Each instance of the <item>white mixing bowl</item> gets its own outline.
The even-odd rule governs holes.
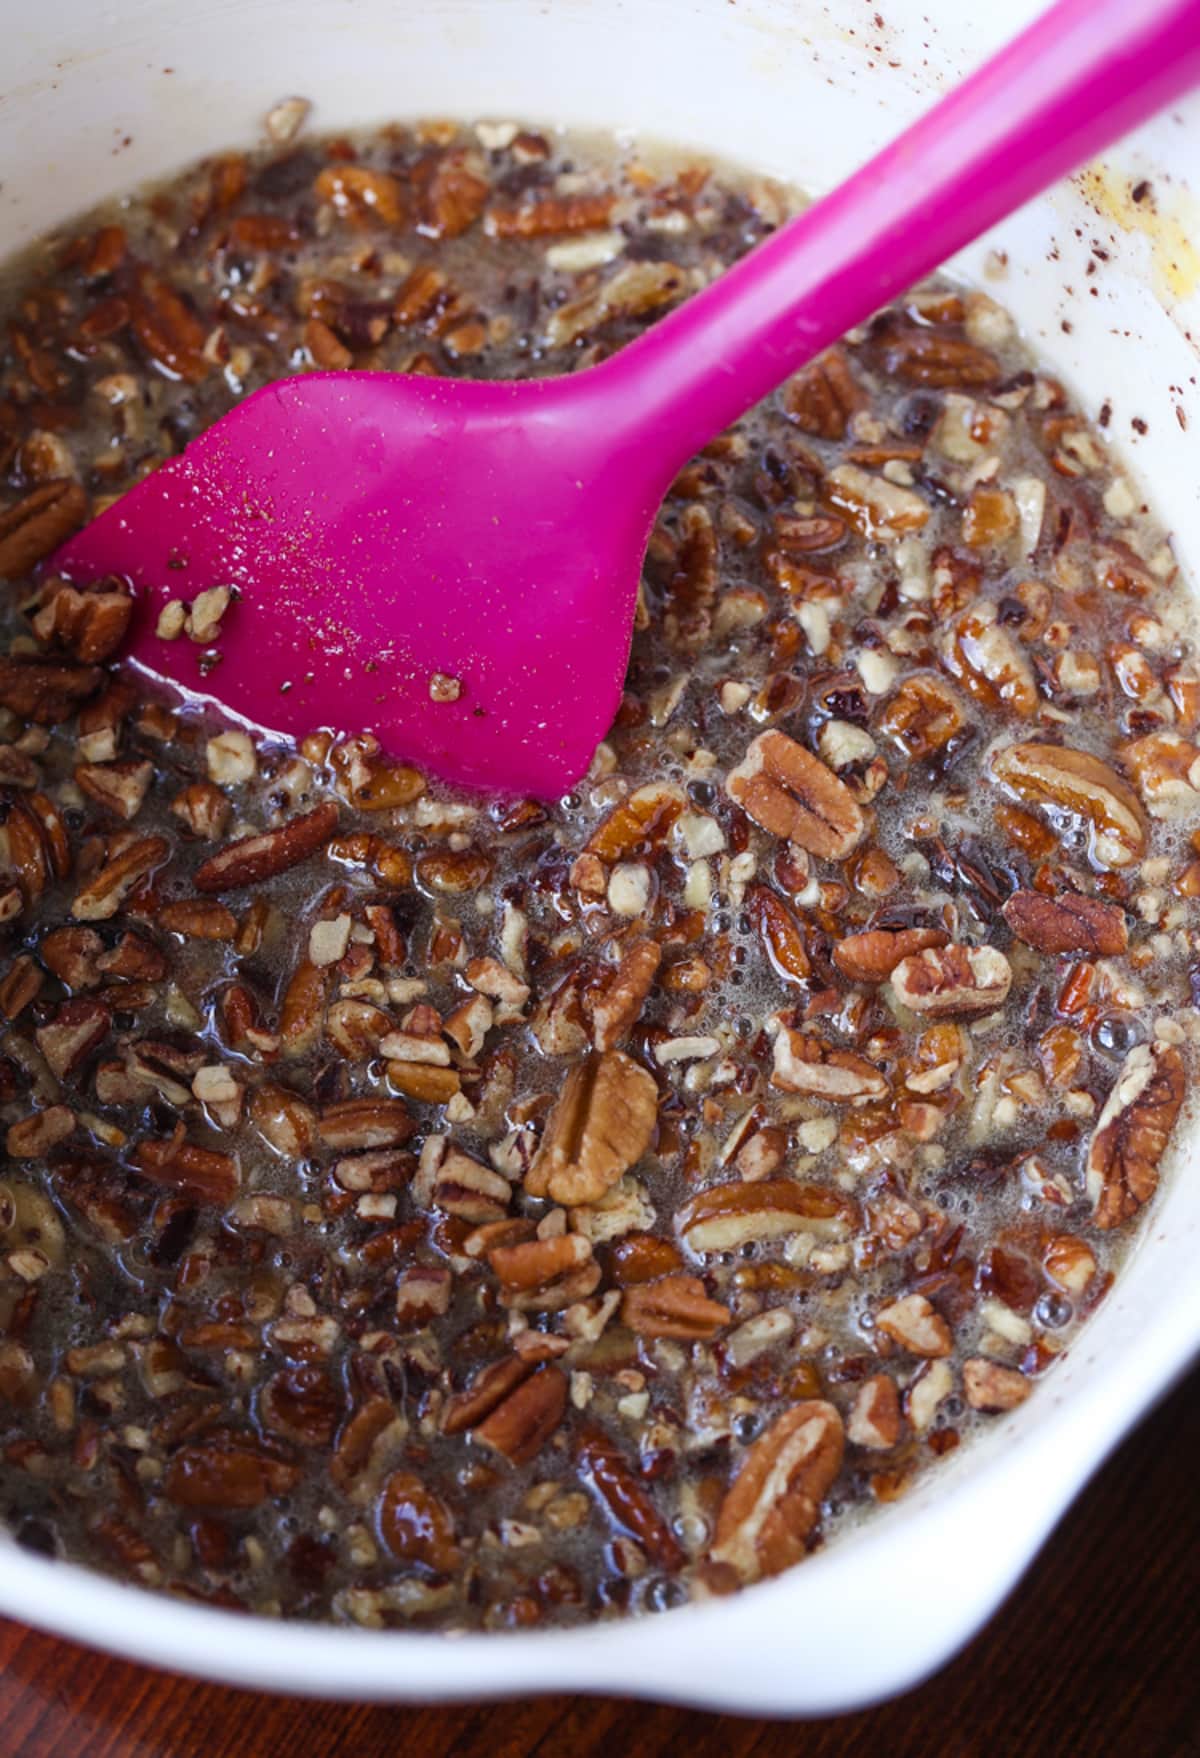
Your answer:
[[[7,0],[0,71],[0,258],[83,208],[213,150],[257,140],[267,108],[287,94],[315,100],[314,126],[332,129],[424,114],[625,129],[719,154],[821,193],[1032,14],[1029,0],[879,0],[837,0],[387,0],[44,0],[26,7]],[[838,1712],[910,1685],[939,1665],[991,1614],[1098,1462],[1185,1366],[1200,1337],[1200,1180],[1193,1126],[1127,1270],[1080,1342],[1027,1404],[928,1476],[911,1496],[791,1573],[732,1599],[647,1620],[572,1631],[458,1638],[280,1624],[158,1598],[0,1542],[0,1612],[124,1655],[239,1684],[323,1695],[398,1700],[577,1690],[633,1693],[764,1714]],[[1200,396],[1196,389],[1200,266],[1194,190],[1200,190],[1200,104],[1188,104],[1124,144],[1094,177],[1058,188],[965,255],[961,273],[983,279],[990,250],[1006,253],[1007,275],[989,284],[1092,413],[1111,403],[1110,434],[1167,518],[1183,563],[1200,578]],[[1153,197],[1133,203],[1129,190],[1146,179]]]

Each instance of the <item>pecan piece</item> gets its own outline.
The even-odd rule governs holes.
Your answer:
[[[760,883],[748,888],[745,899],[772,968],[784,983],[804,983],[810,975],[811,966],[802,929],[791,911],[772,889]]]
[[[696,1253],[731,1251],[758,1239],[769,1239],[802,1232],[830,1241],[844,1240],[854,1232],[859,1217],[854,1203],[836,1190],[783,1178],[721,1184],[699,1193],[680,1208],[675,1223],[686,1247]]]
[[[395,1471],[384,1482],[378,1509],[379,1534],[393,1557],[402,1562],[422,1564],[444,1575],[458,1568],[462,1554],[456,1539],[454,1518],[448,1506],[412,1471]]]
[[[127,760],[118,762],[81,764],[75,769],[74,779],[85,795],[116,816],[129,822],[136,817],[142,806],[153,775],[153,765],[147,761]]]
[[[819,1518],[822,1501],[841,1468],[844,1441],[842,1419],[834,1406],[822,1400],[806,1400],[785,1411],[750,1448],[719,1509],[711,1560],[731,1565],[744,1583],[777,1574],[801,1560]]]
[[[961,731],[965,723],[965,715],[957,697],[945,682],[932,673],[916,673],[903,680],[882,713],[879,724],[882,731],[892,738],[909,757],[919,761],[930,757],[943,748]]]
[[[287,871],[321,849],[329,840],[337,826],[338,808],[333,802],[327,801],[312,811],[289,820],[273,831],[236,840],[208,858],[196,872],[194,883],[200,892],[217,892],[260,883]]]
[[[568,1384],[565,1374],[552,1364],[543,1364],[530,1376],[521,1380],[473,1429],[474,1439],[504,1456],[514,1465],[527,1464],[535,1458],[561,1421],[566,1407]],[[527,1370],[525,1363],[519,1363],[523,1377]]]
[[[490,204],[485,215],[485,228],[489,235],[499,238],[534,238],[567,233],[598,230],[607,226],[616,200],[615,192],[583,192],[563,197],[546,194],[531,194],[512,204],[497,201]]]
[[[444,1406],[441,1422],[441,1433],[453,1435],[475,1428],[530,1376],[532,1369],[528,1362],[515,1355],[489,1364],[475,1374],[466,1389],[451,1396]]]
[[[1088,822],[1090,854],[1102,865],[1122,868],[1141,858],[1146,852],[1148,830],[1146,818],[1136,793],[1109,765],[1090,753],[1042,743],[1020,743],[996,752],[991,759],[992,773],[1024,802],[1065,808]]]
[[[729,772],[725,786],[731,798],[761,827],[823,859],[840,860],[851,852],[866,831],[862,812],[845,784],[817,757],[774,728],[760,735],[751,743],[741,764]]]
[[[687,803],[683,791],[674,784],[657,782],[638,788],[617,804],[590,836],[584,851],[608,862],[621,861],[644,849],[657,847],[663,843]]]
[[[928,949],[901,959],[890,976],[896,997],[903,1005],[930,1018],[962,1017],[992,1012],[1004,1002],[1012,983],[1012,970],[1006,957],[993,947],[952,944]]]
[[[858,1388],[846,1428],[847,1439],[855,1445],[874,1450],[886,1450],[895,1445],[899,1438],[902,1422],[899,1397],[895,1381],[887,1374],[876,1374],[863,1381]]]
[[[197,384],[206,377],[214,364],[204,353],[206,329],[174,286],[142,265],[136,272],[136,285],[130,301],[130,321],[141,348],[153,365],[167,377]]]
[[[158,919],[160,925],[169,931],[189,938],[220,942],[231,942],[237,933],[237,922],[231,911],[215,899],[181,899],[165,903],[161,908]]]
[[[966,1360],[963,1364],[963,1386],[966,1402],[973,1409],[991,1413],[1000,1413],[1014,1408],[1026,1400],[1032,1389],[1030,1381],[1021,1373],[981,1357]]]
[[[669,1571],[678,1570],[686,1560],[682,1549],[615,1442],[599,1430],[590,1430],[582,1438],[578,1453],[579,1470],[611,1517],[630,1533],[656,1567]]]
[[[925,1296],[913,1293],[893,1301],[876,1314],[876,1328],[910,1353],[923,1358],[940,1358],[951,1355],[953,1344],[951,1332],[945,1320]]]
[[[1021,716],[1031,716],[1039,704],[1031,664],[998,616],[996,605],[986,601],[974,605],[957,618],[941,639],[942,662],[954,678],[986,709],[1008,708]]]
[[[165,839],[157,835],[134,840],[103,867],[75,897],[71,906],[71,914],[78,920],[88,921],[109,919],[116,914],[127,895],[138,882],[167,859],[170,850]]]
[[[1035,891],[1016,891],[1006,900],[1000,912],[1017,939],[1045,954],[1084,953],[1093,957],[1116,956],[1128,949],[1128,931],[1125,913],[1118,905],[1101,899],[1067,891],[1052,898]]]
[[[930,509],[920,495],[891,481],[885,476],[873,474],[851,463],[841,463],[830,471],[825,480],[827,498],[865,540],[888,542],[921,529],[929,519]]]
[[[66,1105],[54,1105],[10,1125],[6,1137],[6,1151],[13,1158],[41,1158],[53,1147],[59,1145],[74,1133],[76,1122],[74,1114]]]
[[[99,1046],[111,1027],[111,1016],[107,1007],[97,999],[78,998],[64,1002],[49,1021],[37,1027],[35,1036],[38,1046],[55,1076],[62,1081],[74,1073]]]
[[[84,523],[88,508],[87,496],[80,484],[71,480],[55,480],[35,488],[14,506],[0,513],[0,578],[16,581],[26,576]]]
[[[1106,1230],[1119,1226],[1133,1216],[1153,1196],[1158,1182],[1158,1166],[1185,1096],[1186,1074],[1182,1055],[1174,1045],[1157,1042],[1136,1046],[1127,1056],[1097,1121],[1088,1152],[1086,1167],[1087,1190],[1096,1212],[1096,1225]]]
[[[783,1091],[807,1093],[838,1103],[855,1103],[884,1098],[888,1091],[888,1081],[867,1059],[854,1052],[831,1047],[818,1038],[783,1025],[775,1037],[772,1084]]]
[[[627,1288],[621,1303],[621,1321],[638,1335],[689,1340],[710,1338],[731,1320],[729,1308],[709,1298],[700,1277],[682,1274],[667,1276]]]
[[[103,675],[98,666],[48,662],[0,656],[0,705],[22,718],[41,725],[57,725],[70,718],[80,703],[98,691]]]
[[[571,1206],[596,1202],[639,1160],[649,1145],[657,1118],[658,1091],[652,1075],[621,1051],[610,1050],[589,1057],[570,1071],[545,1129],[525,1182],[527,1193]]]
[[[1200,802],[1200,748],[1176,732],[1160,732],[1146,736],[1126,746],[1122,754],[1132,771],[1149,814],[1156,819],[1170,820],[1195,814]]]
[[[846,937],[832,948],[832,959],[839,971],[853,983],[877,983],[887,980],[902,960],[918,952],[947,945],[949,936],[942,930],[913,928],[898,930],[871,930]]]
[[[656,941],[643,937],[630,945],[599,996],[592,1000],[590,1009],[596,1048],[601,1051],[614,1049],[638,1021],[644,1003],[650,991],[661,960],[661,949]]]
[[[320,201],[329,203],[340,218],[362,224],[375,220],[390,228],[403,226],[405,216],[404,199],[399,181],[388,173],[352,164],[341,164],[323,169],[315,180],[314,193]]]

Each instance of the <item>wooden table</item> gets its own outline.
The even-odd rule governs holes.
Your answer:
[[[805,1725],[748,1721],[624,1702],[553,1697],[495,1707],[405,1710],[301,1703],[219,1689],[107,1659],[0,1621],[0,1758],[401,1758],[625,1758],[770,1758],[785,1754],[836,1758],[1200,1758],[1200,1372],[1171,1396],[1103,1470],[990,1627],[943,1673],[900,1701],[853,1716]]]

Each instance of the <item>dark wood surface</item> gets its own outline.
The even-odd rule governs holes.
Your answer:
[[[400,1758],[624,1758],[783,1758],[1135,1758],[1200,1758],[1200,1376],[1197,1372],[1166,1401],[1104,1468],[992,1624],[943,1673],[903,1699],[856,1715],[804,1725],[751,1721],[616,1701],[550,1697],[500,1706],[413,1710],[295,1702],[220,1689],[112,1661],[0,1620],[0,1758]]]

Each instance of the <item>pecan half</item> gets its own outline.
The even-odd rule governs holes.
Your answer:
[[[514,1355],[488,1364],[477,1372],[463,1391],[454,1394],[445,1402],[440,1427],[443,1434],[454,1435],[476,1427],[521,1384],[530,1377],[532,1369],[528,1362]]]
[[[225,1513],[244,1511],[258,1507],[270,1497],[284,1497],[298,1484],[302,1469],[277,1447],[269,1447],[247,1434],[229,1434],[182,1446],[170,1460],[163,1481],[163,1491],[169,1500],[179,1506]]]
[[[404,1563],[420,1563],[445,1575],[458,1567],[462,1554],[456,1539],[454,1518],[447,1504],[413,1471],[395,1471],[384,1482],[378,1509],[378,1520],[380,1535],[392,1556]]]
[[[677,1570],[686,1560],[681,1547],[616,1443],[599,1430],[591,1430],[584,1435],[578,1450],[579,1470],[611,1517],[631,1534],[654,1565],[663,1570]]]
[[[878,983],[887,979],[902,960],[918,952],[947,945],[949,936],[941,930],[913,928],[892,931],[880,929],[847,936],[832,949],[832,959],[839,971],[853,983]]]
[[[773,890],[761,883],[747,888],[746,903],[773,970],[783,982],[800,984],[807,980],[812,970],[802,929],[792,912]]]
[[[60,480],[46,483],[34,489],[14,506],[0,513],[0,578],[18,580],[26,576],[84,523],[89,508],[86,493],[78,483],[70,480]]]
[[[679,1209],[675,1223],[686,1247],[696,1253],[731,1251],[758,1239],[770,1239],[803,1231],[824,1240],[837,1241],[850,1237],[858,1223],[856,1204],[839,1192],[823,1186],[802,1184],[787,1177],[718,1185],[697,1194]]]
[[[331,1147],[340,1150],[393,1147],[403,1145],[414,1132],[417,1125],[400,1098],[362,1098],[343,1101],[327,1107],[318,1118],[317,1127],[321,1140]]]
[[[572,1206],[598,1201],[641,1157],[649,1145],[657,1118],[658,1091],[652,1076],[623,1052],[613,1049],[589,1058],[571,1070],[548,1121],[524,1185],[529,1194]]]
[[[996,383],[1002,376],[1001,367],[995,357],[966,341],[926,326],[899,330],[889,341],[884,356],[885,367],[889,373],[905,382],[940,388],[986,387]]]
[[[993,1011],[1004,1002],[1012,983],[1012,970],[1005,955],[990,946],[968,947],[954,944],[930,949],[902,959],[892,972],[891,980],[897,999],[910,1009],[931,1018],[965,1017]]]
[[[1107,1231],[1129,1220],[1155,1194],[1159,1163],[1180,1110],[1186,1087],[1186,1072],[1181,1052],[1173,1045],[1157,1042],[1135,1046],[1126,1058],[1096,1124],[1086,1162],[1087,1191],[1096,1211],[1096,1224]]]
[[[834,1406],[822,1400],[806,1400],[785,1411],[749,1450],[719,1509],[711,1560],[730,1564],[744,1583],[775,1575],[802,1559],[819,1518],[822,1501],[841,1468],[844,1442],[842,1419]]]
[[[502,1304],[516,1311],[557,1311],[593,1292],[600,1280],[600,1269],[593,1261],[591,1242],[580,1234],[572,1233],[497,1247],[488,1254],[488,1263],[500,1280],[499,1298]]]
[[[594,1042],[598,1050],[605,1051],[615,1048],[636,1023],[653,984],[661,959],[661,949],[655,940],[644,938],[632,942],[600,994],[590,1003]]]
[[[867,1059],[853,1052],[832,1047],[819,1038],[783,1025],[775,1038],[772,1084],[783,1091],[811,1094],[838,1103],[856,1103],[885,1097],[888,1091],[888,1080]]]
[[[506,1457],[514,1465],[526,1464],[533,1460],[560,1423],[566,1408],[568,1384],[565,1374],[553,1364],[543,1364],[527,1378],[523,1378],[473,1429],[474,1439]],[[522,1375],[527,1372],[526,1364],[520,1363]]]
[[[1047,804],[1071,811],[1088,824],[1090,853],[1100,864],[1110,867],[1126,867],[1146,853],[1148,830],[1145,814],[1135,792],[1112,767],[1090,753],[1042,743],[1019,743],[1003,749],[991,756],[992,774],[1026,803]]]
[[[627,1289],[622,1299],[621,1321],[639,1335],[687,1340],[711,1338],[730,1321],[731,1314],[728,1308],[709,1298],[700,1277],[685,1275],[668,1275],[657,1280],[638,1284]]]
[[[835,441],[845,438],[848,418],[865,405],[866,395],[852,373],[844,349],[835,346],[794,376],[783,389],[781,396],[784,412],[801,431],[819,438]]]
[[[1128,948],[1128,931],[1125,912],[1117,905],[1098,898],[1072,892],[1062,892],[1052,898],[1035,891],[1016,891],[1005,901],[1001,913],[1014,935],[1026,944],[1045,954],[1084,953],[1094,957],[1122,955]]]
[[[202,863],[193,881],[200,892],[217,892],[260,883],[287,871],[321,849],[336,830],[338,810],[334,802],[325,802],[312,811],[292,819],[273,831],[236,840]]]
[[[71,914],[78,920],[88,921],[109,919],[117,913],[127,895],[139,881],[169,858],[169,846],[163,837],[150,836],[136,839],[102,867],[82,890],[78,892],[71,905]]]
[[[866,827],[862,812],[845,784],[817,757],[774,728],[760,735],[751,743],[741,764],[729,772],[725,786],[731,798],[760,826],[775,835],[790,840],[821,858],[838,861],[848,855],[862,838]]]
[[[164,1140],[144,1140],[132,1156],[132,1162],[139,1172],[154,1182],[182,1191],[203,1201],[222,1205],[231,1201],[239,1185],[239,1165],[233,1155],[200,1147],[183,1140],[181,1126],[176,1135]]]

